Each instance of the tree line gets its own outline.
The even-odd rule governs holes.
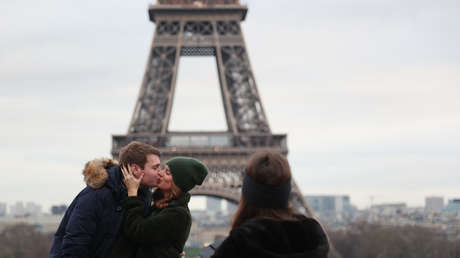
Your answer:
[[[362,222],[358,222],[351,225],[345,229],[330,231],[328,233],[335,250],[331,253],[331,257],[338,258],[460,258],[460,239],[454,237],[449,239],[448,235],[442,231],[419,226],[392,226]],[[52,242],[53,234],[45,234],[40,232],[39,227],[28,224],[16,224],[4,228],[0,233],[0,258],[28,258],[47,257]]]
[[[0,234],[0,258],[30,258],[47,257],[51,245],[53,234],[42,234],[36,226],[28,224],[16,224],[4,228]]]
[[[363,222],[357,222],[342,230],[329,231],[329,236],[339,257],[344,258],[460,258],[460,240],[457,236],[452,237],[442,230],[418,226],[406,226],[386,225]]]

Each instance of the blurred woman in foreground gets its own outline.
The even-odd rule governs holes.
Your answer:
[[[242,196],[235,214],[231,232],[218,248],[212,257],[216,258],[227,257],[256,257],[273,258],[277,257],[290,258],[304,257],[309,258],[326,258],[329,251],[328,239],[320,224],[315,220],[296,213],[289,207],[288,202],[291,190],[291,173],[289,164],[286,158],[278,153],[265,151],[253,154],[243,176]]]

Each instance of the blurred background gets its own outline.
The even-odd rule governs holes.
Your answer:
[[[349,249],[352,244],[342,242],[350,238],[345,228],[361,227],[359,232],[409,232],[406,227],[415,227],[413,236],[422,235],[417,230],[433,230],[445,233],[451,241],[459,238],[458,227],[460,219],[460,111],[460,35],[460,3],[454,0],[431,1],[427,0],[338,0],[306,1],[246,0],[249,11],[242,28],[259,91],[272,131],[288,135],[289,159],[296,182],[321,221],[336,234],[337,248]],[[0,174],[0,229],[26,231],[28,225],[44,234],[54,232],[66,207],[84,186],[81,171],[86,161],[99,157],[110,157],[111,134],[126,134],[140,87],[155,27],[148,19],[147,8],[154,1],[72,1],[52,0],[32,1],[2,0],[0,4],[0,121]],[[214,57],[183,57],[180,64],[170,130],[226,130],[226,125]],[[190,208],[194,210],[195,228],[215,227],[217,233],[206,237],[191,235],[189,245],[202,246],[219,234],[225,235],[234,207],[226,201],[194,196]],[[396,227],[392,230],[376,226],[375,222]],[[362,257],[355,253],[348,256],[342,251],[343,257]],[[43,240],[43,250],[47,249],[47,240]]]

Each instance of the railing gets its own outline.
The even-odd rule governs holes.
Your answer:
[[[231,146],[231,136],[229,135],[177,135],[173,135],[168,137],[168,141],[166,143],[167,147],[180,146],[204,146],[202,147],[211,146]]]
[[[113,135],[113,141],[112,150],[117,150],[132,141],[139,141],[151,144],[156,147],[162,148],[167,147],[220,147],[224,148],[241,147],[251,148],[274,147],[279,147],[286,150],[286,135],[258,134],[240,134],[218,133],[172,133],[167,135],[153,134],[139,134],[117,135]]]
[[[228,5],[226,4],[234,5],[238,5],[240,4],[240,0],[158,0],[157,3],[159,5],[194,5],[199,6],[220,5]]]

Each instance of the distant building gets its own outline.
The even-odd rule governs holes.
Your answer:
[[[380,204],[371,206],[371,211],[372,211],[384,216],[389,216],[393,215],[402,214],[407,208],[407,204],[405,203],[390,203],[386,204]]]
[[[444,198],[442,197],[437,197],[434,196],[430,197],[426,197],[425,200],[425,212],[428,213],[441,213],[444,208]]]
[[[25,208],[23,202],[16,202],[16,203],[10,206],[10,213],[12,216],[19,217],[25,216]]]
[[[35,216],[41,214],[42,206],[33,202],[27,202],[25,206],[25,211],[26,215],[33,216]]]
[[[238,206],[236,206],[238,205],[231,202],[227,201],[226,204],[226,210],[227,214],[230,214],[231,215],[235,213],[237,209]]]
[[[41,214],[41,205],[32,202],[28,202],[25,206],[22,201],[20,201],[10,206],[10,214],[15,217],[35,216]]]
[[[316,196],[306,196],[307,201],[312,209],[316,212],[324,213],[325,212],[329,212],[340,213],[349,210],[351,207],[350,200],[349,196],[343,195],[345,196],[327,195],[320,195]]]
[[[61,205],[55,205],[51,206],[51,214],[54,215],[60,215],[64,214],[67,209],[67,206],[63,204]]]
[[[0,203],[0,217],[6,216],[7,208],[7,207],[6,203]]]
[[[460,213],[460,199],[452,199],[450,200],[449,200],[447,205],[445,211],[453,213]]]
[[[350,203],[350,197],[346,195],[317,195],[313,196],[305,196],[308,203],[312,209],[315,215],[330,228],[339,227],[349,224],[353,219],[357,212],[357,208]]]
[[[217,212],[210,210],[191,210],[191,212],[192,220],[200,226],[203,227],[211,227],[228,226],[231,218],[231,214],[224,214],[221,212]]]
[[[206,209],[210,211],[214,211],[217,212],[221,211],[222,203],[222,199],[213,197],[206,197]]]

